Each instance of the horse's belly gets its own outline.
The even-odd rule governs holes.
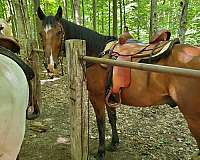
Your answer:
[[[0,159],[5,160],[15,160],[19,152],[23,139],[25,131],[26,109],[26,108],[28,104],[28,86],[25,75],[21,69],[15,62],[4,56],[0,55],[0,111]]]
[[[147,71],[132,70],[131,79],[131,83],[129,87],[122,90],[122,103],[127,105],[136,106],[146,106],[162,104],[166,103],[166,98],[168,95],[168,90],[167,92],[165,85],[164,87],[165,82],[163,79],[162,75],[161,75],[157,73],[151,73],[149,76]]]

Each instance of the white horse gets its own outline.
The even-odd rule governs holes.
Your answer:
[[[28,104],[29,92],[29,88],[28,84],[27,79],[24,72],[18,64],[13,60],[2,54],[0,49],[0,160],[16,160],[21,147],[25,132],[26,111]],[[2,32],[7,28],[4,25],[1,33],[6,36],[12,36],[12,34],[6,32]]]
[[[23,71],[19,65],[16,62],[5,56],[0,54],[0,160],[16,160],[18,154],[24,137],[25,129],[26,113],[26,109],[28,105],[28,100],[29,90],[27,80],[25,75]]]

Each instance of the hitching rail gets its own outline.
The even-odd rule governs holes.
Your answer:
[[[193,77],[200,78],[200,70],[196,70],[187,68],[183,68],[168,66],[159,65],[151,64],[141,63],[133,62],[123,61],[107,59],[103,58],[99,58],[86,56],[79,56],[79,58],[88,62],[98,63],[109,64],[115,66],[127,67],[129,68],[141,70],[145,71],[149,71],[163,73],[175,74],[177,75],[189,77]]]

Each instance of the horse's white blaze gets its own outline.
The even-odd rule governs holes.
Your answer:
[[[51,25],[46,25],[44,29],[44,30],[46,33],[53,28],[52,27]]]
[[[0,90],[1,88],[0,95],[0,150],[0,159],[3,160],[15,160],[20,150],[21,145],[24,137],[25,129],[26,114],[26,110],[28,103],[28,99],[29,93],[27,81],[24,73],[22,70],[14,61],[7,57],[0,54]]]
[[[50,65],[54,65],[54,62],[52,52],[52,48],[51,50],[50,61]]]

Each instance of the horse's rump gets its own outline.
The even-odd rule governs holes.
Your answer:
[[[29,94],[27,81],[24,73],[17,63],[5,56],[0,54],[0,86],[1,90],[0,95],[0,136],[0,152],[1,158],[6,160],[9,159],[16,159],[17,156],[19,152],[23,139],[25,131],[26,110],[28,103],[28,96]]]

